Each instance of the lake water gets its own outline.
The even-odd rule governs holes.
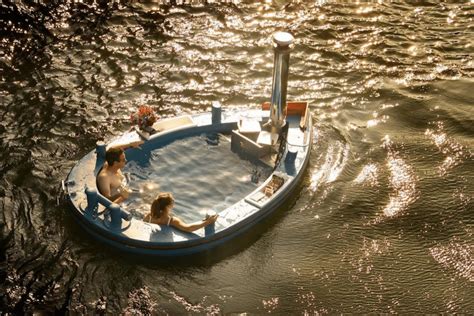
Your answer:
[[[448,313],[471,314],[474,310],[474,158],[474,63],[473,59],[474,7],[472,1],[393,3],[382,1],[350,4],[297,0],[223,3],[162,5],[148,1],[95,4],[91,1],[67,1],[46,6],[28,4],[2,5],[0,65],[0,232],[0,310],[5,313],[61,313],[246,314]],[[307,172],[297,193],[274,216],[244,239],[227,246],[225,250],[177,261],[157,260],[126,256],[92,240],[73,220],[66,204],[60,201],[60,184],[78,159],[94,149],[97,138],[109,139],[130,128],[129,115],[141,104],[151,105],[164,117],[209,110],[212,101],[219,100],[224,107],[253,106],[270,99],[273,61],[270,36],[277,30],[288,30],[296,37],[296,47],[291,57],[288,99],[310,101],[316,135]]]

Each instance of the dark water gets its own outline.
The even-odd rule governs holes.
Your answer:
[[[195,5],[160,5],[145,1],[129,4],[85,4],[69,2],[44,6],[18,3],[0,6],[1,53],[0,60],[0,131],[1,135],[0,184],[1,229],[0,310],[5,313],[59,312],[90,313],[224,314],[241,313],[255,314],[416,313],[472,313],[474,309],[474,243],[473,230],[474,156],[474,79],[474,3],[468,1],[444,3],[437,2],[345,4],[322,1],[274,1]],[[95,242],[76,226],[60,196],[59,184],[78,159],[94,148],[97,139],[117,135],[129,127],[129,114],[142,103],[153,105],[162,116],[206,111],[213,100],[220,100],[225,107],[253,105],[270,99],[272,60],[270,37],[275,30],[290,30],[298,40],[292,57],[288,99],[310,100],[317,135],[308,170],[299,192],[282,209],[273,220],[258,228],[251,236],[207,257],[191,258],[179,264],[124,257]]]

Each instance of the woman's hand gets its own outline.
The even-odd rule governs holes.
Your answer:
[[[206,217],[206,219],[204,221],[206,225],[208,225],[216,222],[217,218],[218,218],[218,214],[217,214],[210,216]]]

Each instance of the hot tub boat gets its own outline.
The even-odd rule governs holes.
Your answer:
[[[98,142],[96,150],[90,152],[73,167],[63,185],[65,195],[72,206],[71,210],[76,221],[94,238],[127,252],[160,256],[178,256],[198,253],[212,249],[236,239],[248,232],[264,219],[270,217],[291,195],[297,187],[308,164],[311,149],[313,129],[311,115],[308,103],[303,101],[286,101],[286,94],[290,51],[293,47],[293,38],[290,33],[276,32],[273,37],[275,53],[271,102],[263,103],[259,108],[225,109],[217,102],[212,103],[212,112],[163,119],[155,123],[151,129],[156,132],[149,134],[138,129],[130,130],[107,144]],[[113,203],[97,191],[96,177],[104,164],[106,147],[142,140],[141,149],[127,149],[126,154],[128,162],[143,159],[140,155],[196,135],[205,135],[207,141],[211,146],[219,143],[219,139],[231,140],[227,157],[237,157],[256,166],[265,166],[269,172],[260,180],[255,169],[248,177],[252,183],[248,192],[242,192],[233,204],[223,207],[207,206],[218,213],[219,217],[215,223],[192,233],[183,232],[171,227],[147,223],[136,217],[130,209]],[[209,182],[210,187],[220,184]],[[160,155],[166,155],[166,150],[162,150]]]

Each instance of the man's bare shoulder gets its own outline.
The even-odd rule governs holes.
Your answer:
[[[103,168],[99,173],[97,176],[97,179],[100,181],[108,180],[110,177],[105,169]]]

